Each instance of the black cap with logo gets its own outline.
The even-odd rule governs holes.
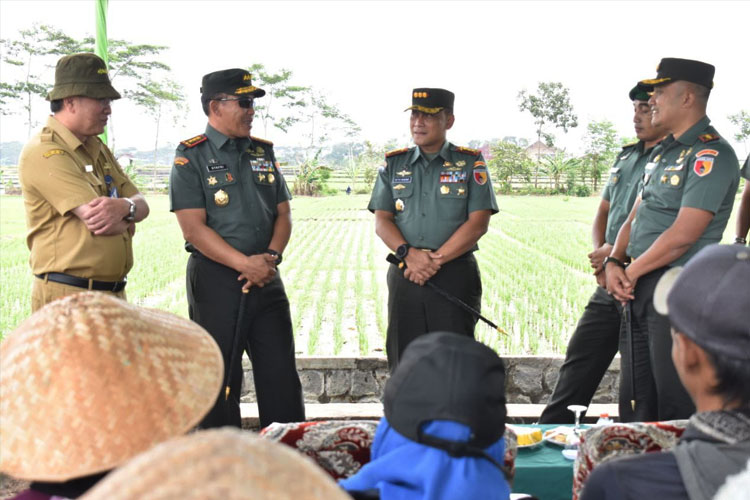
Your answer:
[[[700,61],[676,58],[663,58],[657,67],[657,75],[655,79],[647,79],[640,82],[642,84],[654,86],[654,87],[680,80],[691,82],[707,87],[709,89],[713,88],[713,79],[715,72],[715,66]]]
[[[247,70],[236,68],[213,72],[205,75],[202,80],[201,92],[204,98],[209,98],[214,95],[220,93],[237,96],[263,97],[266,93],[264,90],[252,85],[252,75]]]
[[[417,88],[412,91],[412,105],[405,110],[417,110],[429,114],[435,114],[446,108],[453,108],[455,96],[453,92],[444,89],[436,88]]]

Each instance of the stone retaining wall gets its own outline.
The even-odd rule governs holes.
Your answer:
[[[304,392],[305,402],[312,403],[368,403],[380,401],[388,374],[386,359],[382,357],[347,358],[343,357],[298,357],[297,366]],[[543,357],[539,356],[514,356],[503,358],[506,365],[506,394],[508,403],[546,403],[554,387],[558,377],[558,372],[563,360],[562,356]],[[593,399],[592,403],[616,403],[618,399],[619,357],[616,357],[600,385]],[[241,402],[255,402],[255,394],[252,371],[249,361],[245,357],[243,364],[245,379],[241,398]]]

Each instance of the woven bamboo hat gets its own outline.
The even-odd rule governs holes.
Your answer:
[[[49,303],[20,324],[0,345],[0,471],[22,479],[59,482],[108,470],[164,440],[183,434],[196,425],[214,404],[222,383],[223,361],[219,348],[207,332],[193,322],[162,311],[141,308],[100,292],[83,292]]]
[[[110,474],[84,495],[80,500],[129,500],[188,499],[319,500],[345,500],[350,498],[330,477],[307,457],[285,445],[264,439],[248,431],[227,427],[198,432],[163,443],[140,455]]]

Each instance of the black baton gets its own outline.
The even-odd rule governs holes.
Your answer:
[[[497,331],[507,336],[507,332],[485,317],[478,311],[455,296],[428,280],[425,284],[437,293],[449,301],[475,316]],[[406,267],[406,263],[400,260],[393,254],[388,254],[386,258],[387,261],[401,269]]]
[[[626,334],[628,338],[630,350],[629,355],[629,361],[631,369],[630,374],[631,408],[634,412],[636,401],[636,388],[634,344],[634,340],[632,330],[632,302],[628,300],[623,309],[623,313],[625,316],[625,320]]]
[[[234,334],[232,345],[232,350],[229,354],[229,365],[225,375],[225,401],[227,401],[230,394],[230,379],[237,355],[236,352],[239,348],[240,330],[246,306],[246,300],[250,289],[243,289],[240,301],[238,314]]]

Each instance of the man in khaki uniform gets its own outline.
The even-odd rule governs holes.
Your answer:
[[[22,151],[19,163],[19,176],[25,204],[28,231],[27,243],[31,252],[30,264],[35,277],[32,294],[32,312],[58,298],[87,289],[105,291],[125,299],[126,276],[133,264],[132,243],[136,223],[148,217],[149,208],[144,198],[125,174],[108,148],[97,136],[104,131],[111,111],[110,103],[121,96],[111,85],[104,61],[94,54],[82,53],[63,57],[57,63],[54,87],[47,97],[52,113],[43,129],[31,138]]]

